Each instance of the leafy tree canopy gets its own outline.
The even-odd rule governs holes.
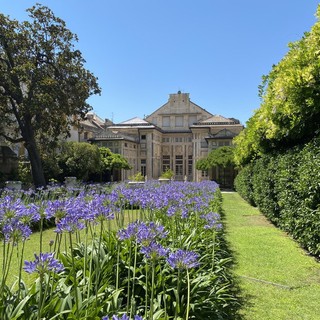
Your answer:
[[[111,172],[115,169],[123,169],[128,170],[132,168],[128,162],[122,155],[114,153],[112,153],[110,149],[105,147],[100,147],[99,150],[100,154],[101,168],[102,171],[111,171]]]
[[[57,156],[58,160],[58,164],[64,176],[74,176],[80,180],[85,181],[89,178],[90,174],[93,174],[99,172],[101,167],[100,158],[100,153],[98,147],[94,145],[84,142],[66,142],[61,144],[60,154]]]
[[[234,161],[234,147],[230,146],[224,146],[213,150],[208,154],[207,158],[201,159],[196,163],[196,168],[199,170],[206,170],[216,166],[220,166],[224,168],[228,167],[229,166],[234,166],[235,162]]]
[[[269,74],[263,77],[262,85],[259,88],[261,99],[261,103],[260,107],[249,120],[246,128],[242,134],[235,138],[235,142],[237,146],[235,156],[237,164],[244,165],[262,154],[284,149],[299,144],[303,144],[311,140],[314,136],[319,135],[320,126],[320,122],[315,120],[320,118],[320,49],[319,45],[320,41],[320,5],[317,11],[317,21],[310,32],[306,33],[299,41],[289,44],[289,51],[279,63],[273,67]]]
[[[0,134],[12,142],[24,142],[31,162],[33,178],[36,186],[45,185],[45,181],[39,153],[39,145],[51,147],[50,143],[56,142],[63,137],[68,135],[71,126],[86,114],[91,108],[86,101],[91,94],[99,94],[100,90],[95,76],[84,67],[85,62],[80,51],[73,47],[78,40],[77,36],[67,29],[65,22],[54,15],[49,8],[38,4],[27,10],[31,20],[20,22],[11,19],[7,16],[0,14],[0,109],[1,121]]]

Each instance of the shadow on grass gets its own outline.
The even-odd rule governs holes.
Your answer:
[[[240,282],[240,277],[234,273],[234,269],[237,264],[237,260],[236,251],[232,250],[230,245],[226,238],[226,232],[227,232],[226,228],[225,213],[222,208],[220,214],[224,228],[224,232],[221,237],[219,245],[221,252],[221,259],[231,258],[229,263],[227,264],[228,270],[227,276],[229,279],[231,287],[230,292],[233,300],[228,311],[228,318],[224,319],[237,320],[244,320],[244,316],[240,313],[244,306],[250,304],[251,297],[248,295],[244,295],[241,289]]]

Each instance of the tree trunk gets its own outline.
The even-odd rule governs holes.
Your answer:
[[[39,151],[36,142],[33,129],[31,123],[27,117],[25,117],[25,123],[28,123],[28,125],[22,126],[20,126],[21,134],[25,142],[25,146],[28,152],[28,154],[31,166],[31,170],[33,179],[34,186],[37,188],[46,186],[46,182],[45,178],[41,159]]]
[[[33,180],[35,187],[37,188],[46,186],[46,181],[44,175],[43,168],[40,155],[35,143],[34,139],[31,139],[31,141],[26,142],[26,147],[28,152],[29,158],[31,164],[31,168]]]

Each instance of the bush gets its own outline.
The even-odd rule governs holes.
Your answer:
[[[253,168],[253,164],[251,163],[240,170],[240,171],[236,177],[234,183],[236,191],[250,204],[254,206],[256,205],[254,201],[253,192],[252,180]]]
[[[129,180],[139,182],[145,181],[145,177],[143,176],[141,172],[138,172],[134,175],[129,177]]]
[[[161,175],[160,178],[171,179],[174,175],[174,174],[173,170],[167,168]]]
[[[262,213],[268,217],[273,223],[290,234],[299,242],[301,246],[309,251],[312,255],[319,255],[320,251],[320,173],[319,169],[320,165],[320,138],[316,138],[304,146],[298,146],[288,150],[284,153],[279,153],[272,155],[266,155],[243,168],[238,175],[235,183],[236,189],[242,197],[250,203],[258,206]]]

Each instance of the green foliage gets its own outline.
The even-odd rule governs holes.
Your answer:
[[[80,180],[86,181],[89,177],[90,174],[95,173],[100,171],[100,155],[98,147],[94,145],[88,143],[82,142],[83,143],[75,142],[66,142],[61,144],[60,152],[57,158],[58,164],[61,169],[63,173],[63,177],[68,176],[73,176]]]
[[[131,167],[128,162],[122,155],[111,152],[109,148],[103,147],[99,147],[101,166],[101,170],[104,171],[112,171],[115,169],[123,169],[127,170],[131,169]]]
[[[49,151],[41,153],[41,157],[43,168],[44,174],[47,182],[51,182],[49,181],[53,179],[56,180],[63,179],[60,181],[63,181],[64,174],[63,173],[63,169],[59,167],[58,161],[59,157],[59,152],[54,149]]]
[[[0,13],[0,103],[1,123],[0,134],[12,142],[24,142],[28,152],[31,164],[33,179],[36,186],[45,185],[45,181],[39,152],[40,146],[50,149],[60,138],[69,135],[69,127],[79,121],[91,108],[86,101],[91,95],[100,93],[96,77],[83,67],[85,62],[80,51],[73,47],[78,37],[68,30],[64,21],[56,17],[49,8],[39,4],[27,10],[31,19],[20,22]]]
[[[251,205],[255,205],[253,194],[252,175],[253,168],[253,164],[248,164],[248,165],[241,169],[241,170],[236,177],[234,183],[235,188],[240,195]]]
[[[174,173],[172,169],[167,168],[160,176],[160,178],[171,179],[174,175]]]
[[[27,188],[31,187],[32,183],[32,178],[30,166],[30,162],[28,161],[22,161],[25,159],[20,159],[18,165],[18,180],[22,182],[25,187]]]
[[[65,142],[60,143],[60,147],[58,152],[54,150],[49,153],[42,154],[42,161],[45,173],[48,180],[53,179],[59,180],[63,183],[65,176],[73,176],[82,181],[86,181],[90,178],[90,181],[109,181],[107,179],[112,174],[115,169],[131,169],[131,167],[126,159],[122,155],[111,152],[110,149],[83,142]]]
[[[320,255],[320,226],[319,222],[320,208],[320,174],[318,169],[320,164],[320,138],[316,138],[303,147],[296,147],[288,150],[284,153],[279,153],[272,155],[266,155],[240,171],[235,182],[236,190],[248,201],[257,205],[262,212],[273,222],[282,229],[291,234],[301,245],[304,248],[314,255]]]
[[[211,151],[208,156],[208,164],[210,167],[219,166],[225,168],[229,166],[234,166],[234,147],[232,146],[223,146],[218,148]]]
[[[55,222],[59,224],[58,217],[68,223],[55,235],[54,247],[49,247],[56,252],[56,258],[63,264],[64,270],[57,272],[50,270],[50,264],[42,265],[28,286],[21,282],[19,286],[9,288],[4,280],[0,286],[0,313],[3,320],[15,319],[19,320],[60,319],[100,319],[105,315],[129,313],[132,320],[134,314],[140,314],[145,319],[236,319],[238,305],[235,294],[235,287],[230,270],[232,262],[220,225],[221,219],[213,211],[221,212],[222,195],[219,189],[215,195],[216,183],[202,184],[203,191],[199,184],[177,183],[162,185],[156,182],[143,188],[134,189],[121,185],[100,194],[93,190],[87,193],[81,192],[70,198],[69,194],[63,193],[57,202],[60,206],[65,200],[66,207],[61,206],[54,214]],[[195,252],[199,266],[186,266],[187,261],[173,267],[166,259],[170,253],[176,253],[178,249]],[[134,216],[141,218],[126,229],[124,220],[134,221],[133,212],[124,211],[125,204],[133,199],[141,205]],[[184,214],[178,210],[174,215],[168,216],[167,211],[172,204],[176,211],[176,198],[171,199],[171,194],[179,194],[181,208],[185,208]],[[165,255],[154,252],[148,256],[146,249],[156,243],[165,249]],[[153,200],[146,206],[146,200],[159,196],[160,200],[163,193],[165,202],[155,208]],[[70,211],[70,204],[79,201],[83,210],[78,217],[75,209]],[[39,201],[44,209],[45,195],[51,194],[52,190],[34,195]],[[22,262],[26,246],[19,244],[20,252],[16,259]],[[36,244],[42,246],[42,228],[39,233],[35,233],[31,237],[37,237]],[[137,235],[148,229],[147,238],[140,239]],[[48,207],[56,208],[54,202],[48,201]],[[5,270],[11,271],[10,262],[7,261]],[[91,206],[97,202],[97,207],[90,211]],[[3,250],[2,258],[5,258],[7,250]],[[5,243],[6,249],[11,247],[9,243]],[[80,227],[69,229],[73,225]],[[82,216],[88,213],[89,218]]]
[[[143,176],[141,172],[138,172],[134,175],[129,177],[129,180],[139,182],[145,181],[145,177]]]
[[[218,166],[225,168],[229,166],[233,166],[235,165],[234,158],[234,147],[230,146],[224,146],[216,149],[214,149],[208,154],[207,158],[202,159],[198,160],[196,164],[196,168],[199,170],[207,170],[213,167]]]
[[[203,158],[196,161],[196,168],[197,170],[201,170],[204,171],[208,169],[208,163],[207,158]]]
[[[251,177],[252,181],[253,191],[252,189],[253,202],[261,209],[270,220],[276,224],[278,223],[279,215],[279,207],[274,182],[275,184],[274,177],[277,171],[278,164],[276,159],[271,156],[265,156],[255,161],[254,167],[254,172]]]
[[[320,118],[320,57],[319,53],[320,31],[320,5],[317,12],[317,21],[309,33],[307,33],[297,42],[290,44],[289,51],[281,61],[273,67],[268,76],[263,77],[263,82],[259,89],[262,102],[260,107],[249,120],[246,128],[235,140],[236,147],[235,158],[237,165],[245,166],[236,179],[236,188],[243,197],[251,203],[256,204],[269,219],[284,230],[290,233],[305,248],[315,255],[320,255],[320,231],[319,216],[320,198],[319,193],[320,179],[318,167],[320,160],[319,138],[320,128],[320,122],[315,120]]]
[[[262,100],[260,107],[248,121],[246,129],[235,139],[236,147],[236,163],[243,166],[263,154],[276,150],[284,150],[299,144],[303,144],[308,142],[319,133],[320,127],[319,121],[313,121],[320,117],[320,64],[319,47],[320,35],[319,6],[317,14],[318,20],[308,33],[307,33],[298,41],[289,45],[289,51],[279,63],[273,67],[269,74],[263,78],[263,82],[260,88],[260,93]]]

